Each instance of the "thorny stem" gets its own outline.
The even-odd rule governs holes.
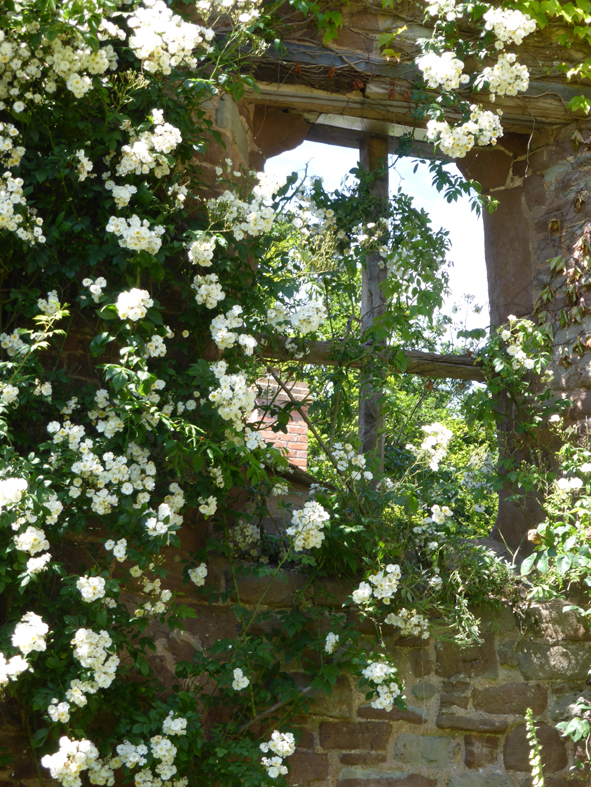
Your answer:
[[[251,725],[260,720],[273,713],[280,708],[292,701],[290,697],[277,703],[259,714],[239,728],[239,733],[246,731]],[[311,685],[302,690],[300,694],[306,694],[314,690]]]
[[[39,782],[42,787],[45,787],[45,783],[43,777],[40,767],[38,759],[36,755],[32,740],[31,728],[28,715],[25,715],[25,724],[30,746]]]

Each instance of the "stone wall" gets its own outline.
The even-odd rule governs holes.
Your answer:
[[[524,715],[528,706],[533,712],[541,744],[547,787],[583,787],[580,780],[568,781],[575,752],[572,742],[564,742],[553,725],[568,718],[576,698],[586,691],[586,682],[591,663],[591,636],[571,613],[564,613],[558,604],[533,606],[519,621],[509,609],[483,613],[482,644],[463,649],[443,639],[396,639],[394,628],[385,626],[386,646],[403,679],[408,710],[374,710],[356,688],[356,679],[342,675],[330,697],[315,695],[309,716],[297,720],[304,732],[295,754],[290,759],[289,785],[318,787],[531,787]],[[159,651],[154,665],[161,674],[173,669],[175,658],[189,658],[193,648],[211,644],[216,638],[236,635],[240,629],[227,606],[204,606],[192,598],[198,617],[188,622],[188,633],[154,636]],[[266,589],[265,604],[270,611],[289,607],[290,601],[306,582],[301,574],[287,571],[273,581],[249,577],[238,582],[242,604],[253,607]],[[344,583],[332,582],[316,587],[314,603],[330,606],[329,594],[338,606],[350,590]],[[210,568],[210,577],[222,591],[231,579],[226,563],[221,559]],[[300,506],[308,493],[305,486],[295,486],[291,502]],[[308,685],[302,674],[302,687]]]

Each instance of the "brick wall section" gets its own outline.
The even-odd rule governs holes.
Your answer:
[[[286,450],[290,463],[303,470],[307,469],[307,458],[308,430],[306,422],[300,413],[296,411],[292,411],[287,428],[287,433],[281,432],[274,432],[271,428],[261,429],[261,434],[275,446]],[[288,395],[278,388],[277,383],[272,379],[263,378],[257,382],[263,390],[263,394],[259,401],[260,405],[272,401],[279,406],[290,402]],[[309,394],[309,389],[306,384],[299,382],[289,384],[289,388],[293,397],[299,402],[305,402]],[[275,419],[267,415],[264,419],[264,424],[271,426]],[[307,416],[308,406],[301,408]]]

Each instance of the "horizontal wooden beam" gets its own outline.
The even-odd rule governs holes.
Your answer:
[[[414,64],[394,64],[377,54],[361,56],[358,52],[339,48],[331,49],[319,44],[284,41],[285,48],[279,55],[270,50],[256,61],[255,67],[258,89],[246,91],[250,102],[302,113],[332,114],[412,126],[425,126],[426,120],[418,122],[413,114],[414,106],[410,98],[419,72]],[[534,128],[559,126],[576,120],[582,113],[569,111],[566,107],[571,98],[581,95],[591,99],[591,86],[572,84],[555,77],[530,78],[528,90],[516,96],[498,97],[495,103],[487,92],[464,91],[466,99],[475,100],[489,110],[503,109],[503,126],[506,132],[529,134]],[[461,118],[456,108],[447,108],[446,115],[453,123]]]
[[[358,345],[353,356],[343,351],[342,345],[326,341],[318,341],[305,346],[305,355],[299,360],[304,364],[335,366],[345,366],[349,368],[360,369],[372,364],[386,364],[392,372],[411,374],[438,379],[458,379],[485,382],[484,369],[476,365],[473,357],[466,355],[444,355],[413,350],[404,351],[390,348],[376,351],[373,345]],[[286,362],[295,361],[294,354],[286,351],[284,341],[279,345],[274,347],[259,345],[260,354],[266,359]]]

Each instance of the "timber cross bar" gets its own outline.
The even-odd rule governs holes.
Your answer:
[[[444,355],[413,350],[409,351],[379,348],[377,353],[374,345],[359,345],[360,356],[346,361],[338,359],[337,348],[329,341],[317,341],[305,346],[305,354],[301,362],[315,365],[344,366],[354,369],[360,369],[376,361],[392,367],[392,371],[440,379],[449,379],[468,380],[485,382],[484,370],[476,364],[474,358],[468,355]],[[283,343],[277,348],[260,346],[261,355],[266,359],[285,362],[294,361],[293,355],[286,350]]]

